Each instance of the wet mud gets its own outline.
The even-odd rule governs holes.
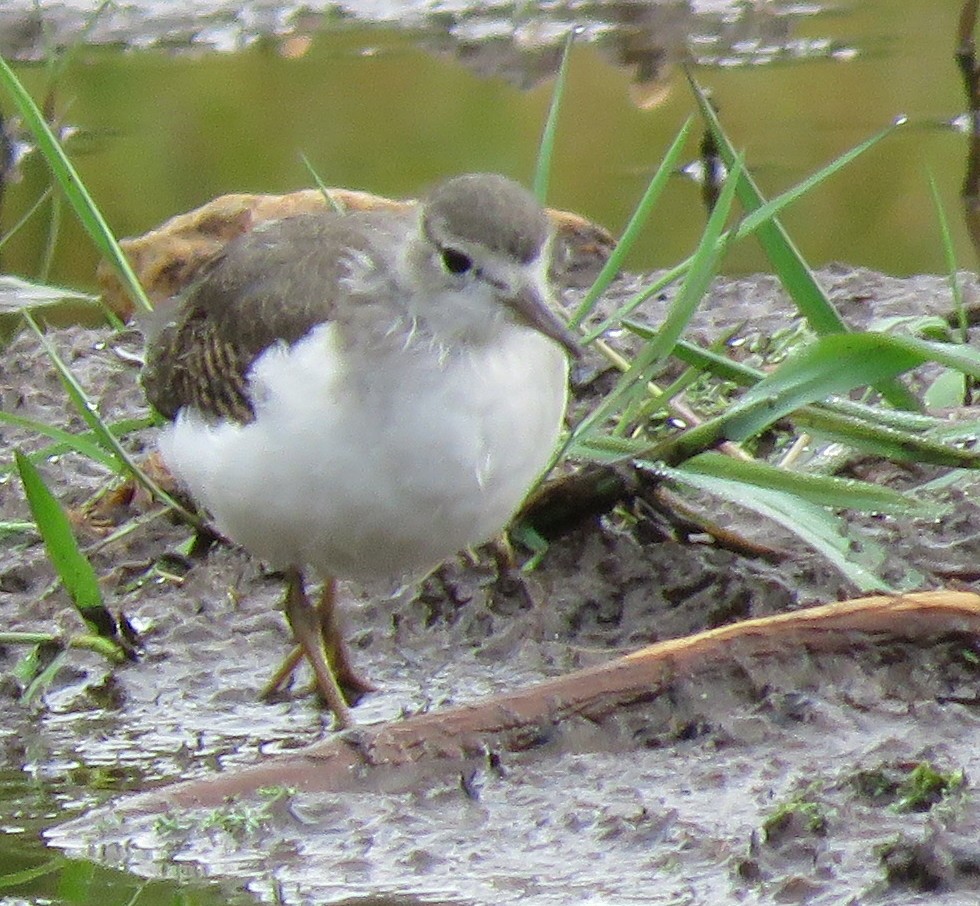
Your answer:
[[[147,518],[132,532],[106,546],[85,534],[111,608],[123,610],[144,636],[141,661],[112,670],[93,655],[75,651],[44,699],[27,707],[10,672],[22,650],[0,650],[0,753],[58,791],[62,808],[82,816],[51,832],[55,845],[153,876],[177,865],[226,879],[263,899],[287,902],[630,903],[861,903],[976,902],[980,885],[980,810],[974,790],[980,652],[971,633],[952,633],[923,642],[880,633],[853,650],[805,654],[789,643],[764,660],[732,658],[674,684],[638,715],[626,708],[619,723],[581,721],[520,751],[488,751],[443,771],[409,766],[342,790],[272,790],[201,810],[177,808],[163,815],[124,812],[133,795],[181,780],[227,774],[331,737],[313,698],[297,694],[269,704],[257,701],[258,690],[291,644],[278,604],[281,580],[228,544],[188,553],[189,530],[165,517]],[[762,546],[757,552],[723,544],[665,514],[642,480],[601,511],[566,520],[549,531],[550,549],[523,589],[498,581],[491,558],[454,560],[436,575],[398,590],[344,586],[344,611],[356,661],[382,688],[355,709],[367,726],[519,690],[650,644],[733,623],[851,597],[858,592],[834,567],[783,531],[714,501],[692,501]],[[980,563],[975,478],[964,475],[935,493],[949,514],[937,520],[850,516],[879,576],[907,588],[971,587]],[[74,328],[49,334],[110,421],[146,413],[136,378],[140,336]],[[6,629],[79,629],[38,540],[28,532],[7,535],[0,548],[0,605]],[[944,278],[894,279],[839,267],[820,274],[846,319],[860,327],[897,313],[947,314],[951,307]],[[719,281],[691,329],[702,340],[741,324],[744,343],[792,329],[791,311],[772,280]],[[82,429],[35,339],[24,333],[0,360],[0,401],[4,410],[75,430]],[[44,463],[43,472],[62,501],[76,509],[113,482],[105,469],[71,453]],[[905,488],[933,475],[865,461],[853,466],[867,477]],[[28,519],[18,482],[8,474],[0,485],[0,514],[9,522]],[[588,361],[576,378],[583,408],[609,377]],[[36,450],[46,443],[29,429],[0,426],[3,447]],[[126,439],[137,457],[153,449],[153,427]],[[629,293],[635,278],[623,278],[611,295]],[[661,299],[643,314],[656,324]]]

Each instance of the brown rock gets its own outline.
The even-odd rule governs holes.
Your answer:
[[[136,238],[121,240],[121,245],[151,301],[156,305],[174,296],[186,287],[227,242],[265,221],[322,209],[329,204],[323,193],[315,188],[282,195],[231,194],[219,197],[199,208],[173,217],[156,229]],[[553,275],[558,282],[572,285],[588,285],[608,258],[615,241],[606,230],[573,213],[549,210],[557,226],[558,236]],[[125,288],[113,269],[104,261],[98,266],[97,275],[104,302],[115,313],[127,321],[133,313],[134,305]],[[397,201],[353,190],[329,188],[331,202],[347,211],[403,208],[414,205],[415,201]]]

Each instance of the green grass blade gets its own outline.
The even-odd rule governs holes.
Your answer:
[[[40,262],[36,274],[37,278],[43,283],[49,281],[52,270],[62,223],[63,197],[58,194],[53,194],[50,213],[47,223],[46,237],[43,251],[40,257]]]
[[[4,411],[0,411],[0,422],[6,423],[31,430],[54,441],[59,450],[72,449],[89,459],[100,463],[114,471],[120,471],[120,465],[117,459],[89,435],[79,435],[45,423]],[[32,460],[56,454],[60,451],[48,449],[40,454],[32,454]]]
[[[937,342],[909,336],[875,335],[886,338],[890,343],[920,357],[922,362],[932,361],[975,378],[980,377],[980,351],[969,345]]]
[[[573,438],[568,447],[567,454],[577,459],[601,463],[614,463],[645,456],[650,450],[651,446],[649,442],[642,439],[593,433],[579,438]]]
[[[101,636],[96,635],[82,634],[66,637],[56,633],[35,631],[0,631],[0,645],[55,645],[95,651],[113,660],[123,661],[128,660],[120,651],[117,645]]]
[[[57,372],[60,380],[68,395],[73,406],[89,427],[102,447],[116,462],[116,471],[122,471],[126,468],[135,469],[117,439],[113,437],[99,414],[97,405],[87,394],[30,313],[25,312],[25,320],[34,332]]]
[[[89,397],[31,315],[25,311],[25,320],[34,332],[55,368],[71,402],[92,431],[96,439],[116,460],[120,471],[124,470],[149,491],[154,498],[164,503],[190,525],[201,526],[201,520],[194,514],[188,511],[136,466],[129,455],[98,413],[98,407]]]
[[[758,226],[756,234],[768,257],[810,325],[819,333],[843,332],[849,329],[817,282],[811,270],[778,220],[772,217]],[[735,151],[723,128],[712,104],[691,73],[687,70],[687,77],[704,120],[714,136],[720,153],[729,168],[735,156]],[[738,192],[740,200],[748,215],[764,205],[763,196],[747,171],[742,177]]]
[[[36,525],[32,522],[16,520],[2,520],[0,523],[0,542],[7,542],[9,539],[27,535],[32,536],[36,534]]]
[[[675,463],[712,447],[722,440],[741,441],[763,430],[777,420],[810,403],[901,373],[932,359],[970,374],[980,374],[980,353],[967,347],[936,343],[913,338],[871,333],[849,333],[821,337],[787,357],[776,369],[752,387],[722,415],[703,423],[656,447],[656,458]]]
[[[687,274],[693,260],[693,255],[661,275],[650,285],[630,299],[593,329],[584,335],[580,342],[586,345],[594,341],[607,331],[616,327],[645,302]]]
[[[21,311],[25,309],[35,310],[62,305],[69,301],[96,302],[98,297],[79,290],[43,283],[36,283],[11,275],[0,275],[0,312],[4,313]]]
[[[954,245],[948,219],[936,183],[934,175],[930,171],[929,176],[930,189],[937,216],[942,246],[947,269],[948,280],[956,314],[960,342],[965,344],[968,340],[968,321],[962,289],[958,277],[958,267]]]
[[[937,517],[945,511],[943,507],[922,502],[892,489],[853,479],[792,471],[755,460],[741,460],[712,451],[691,458],[679,467],[685,473],[712,476],[785,492],[816,505],[840,509],[905,516]]]
[[[26,885],[38,879],[53,874],[62,870],[66,861],[66,856],[56,855],[38,865],[18,871],[5,872],[0,878],[0,889],[6,889]]]
[[[923,363],[925,358],[888,335],[863,333],[859,334],[832,334],[821,337],[792,353],[769,375],[745,393],[742,397],[725,415],[727,425],[725,433],[730,440],[740,441],[759,433],[777,420],[804,405],[848,392],[857,387],[870,386],[881,380],[903,373]]]
[[[81,32],[73,36],[71,42],[65,47],[58,47],[54,45],[49,34],[45,30],[45,54],[48,60],[48,76],[49,84],[54,86],[72,63],[82,49],[87,47],[89,37],[105,11],[114,4],[116,0],[103,0],[86,16]]]
[[[138,306],[149,312],[152,307],[129,262],[124,255],[107,223],[35,102],[11,69],[4,58],[0,55],[0,82],[12,97],[26,125],[30,130],[51,171],[88,234],[99,250],[117,271]]]
[[[341,214],[346,213],[344,206],[338,201],[334,197],[329,188],[321,178],[306,155],[301,152],[300,157],[305,167],[325,200],[334,212]]]
[[[29,703],[35,700],[51,684],[66,662],[68,655],[67,649],[62,649],[56,653],[52,659],[35,675],[27,685],[20,697],[21,703]]]
[[[116,626],[115,620],[104,606],[101,589],[95,571],[78,546],[67,515],[57,500],[47,487],[37,469],[27,456],[16,449],[15,460],[31,512],[42,538],[50,561],[78,611],[87,624],[101,634],[110,637],[115,634]]]
[[[53,189],[49,185],[38,197],[28,209],[9,230],[0,237],[0,250],[2,250],[6,243],[18,233],[41,208],[46,201],[53,195]]]
[[[823,334],[848,331],[848,327],[831,303],[795,244],[776,217],[772,216],[760,224],[756,230],[757,237],[776,273],[802,314],[817,333]],[[688,70],[686,74],[702,115],[711,131],[724,161],[730,168],[736,156],[735,150],[727,136],[713,107],[704,92]],[[743,170],[738,187],[739,200],[749,216],[764,206],[765,199],[747,170]],[[919,408],[918,400],[904,387],[896,381],[886,381],[877,389],[896,407],[914,410]],[[897,124],[905,123],[903,118]]]
[[[772,222],[774,218],[795,201],[812,191],[819,185],[891,135],[904,124],[904,120],[897,120],[832,161],[788,190],[768,201],[764,200],[751,178],[751,174],[746,170],[743,177],[755,192],[750,196],[743,187],[739,195],[744,205],[747,199],[759,204],[754,208],[750,208],[735,232],[735,240],[744,239],[760,230],[765,234],[766,225]],[[837,323],[844,323],[814,279],[815,289],[819,294],[819,299],[812,300],[818,321],[826,321],[827,332],[835,332],[830,328]],[[807,265],[800,259],[800,264],[812,275]],[[814,287],[807,285],[806,292],[814,292]]]
[[[734,229],[733,235],[723,234],[719,241],[724,243],[746,239],[771,221],[775,216],[832,175],[890,135],[898,127],[893,124],[860,144],[801,182],[748,214]],[[690,266],[692,258],[688,258],[658,278],[656,282],[629,300],[583,338],[582,342],[588,344],[623,320],[647,300],[684,275]]]
[[[693,124],[693,119],[687,119],[659,165],[616,246],[587,293],[569,320],[570,326],[576,327],[588,316],[598,299],[622,268],[623,262],[647,223],[649,217],[667,182],[677,169],[681,155]]]
[[[559,115],[567,80],[567,73],[575,32],[574,28],[567,35],[554,85],[549,111],[541,138],[533,182],[533,193],[540,203],[545,204],[548,196],[556,135]]]
[[[980,452],[946,442],[980,434],[968,426],[955,430],[947,437],[950,427],[945,420],[917,413],[868,405],[845,399],[837,399],[830,403],[803,406],[789,414],[797,426],[827,439],[841,442],[856,450],[893,460],[965,468],[977,468],[980,463]],[[693,367],[741,386],[753,386],[766,377],[765,373],[685,341],[679,341],[673,354]],[[669,461],[675,462],[697,452],[698,446],[688,447],[686,433],[678,439],[653,447],[647,442],[641,452],[634,447],[634,455],[652,455],[652,449]],[[653,329],[637,322],[625,321],[624,325],[645,339],[656,333]],[[683,454],[677,449],[678,444],[686,450]],[[594,458],[586,453],[584,458]]]
[[[842,443],[854,450],[893,461],[926,464],[946,467],[975,469],[980,468],[980,450],[944,442],[933,436],[925,436],[870,421],[864,417],[855,418],[844,414],[835,406],[808,406],[793,412],[792,418],[795,425],[822,440]]]
[[[664,322],[652,337],[614,387],[594,410],[582,420],[572,433],[571,439],[579,440],[609,416],[630,393],[646,392],[646,377],[651,368],[668,356],[688,324],[717,270],[727,245],[718,241],[731,210],[737,179],[729,177],[708,222],[684,282],[672,303]],[[738,159],[732,173],[736,178],[742,167]]]
[[[652,470],[681,485],[700,493],[713,494],[759,514],[781,525],[830,562],[863,592],[872,591],[895,591],[874,573],[866,563],[858,562],[843,521],[822,507],[801,500],[792,494],[714,476],[654,465]],[[862,556],[867,558],[875,553],[873,545],[865,541],[862,545]]]
[[[921,413],[869,405],[846,399],[837,399],[832,403],[820,404],[820,408],[840,415],[910,432],[938,430],[948,426],[946,420]],[[686,364],[720,379],[745,387],[753,386],[767,376],[766,372],[732,360],[712,350],[706,349],[685,340],[679,340],[672,353]],[[623,326],[643,339],[648,339],[656,333],[656,329],[640,322],[625,320]]]

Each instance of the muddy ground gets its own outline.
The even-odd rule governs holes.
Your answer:
[[[57,846],[154,876],[189,867],[280,902],[611,903],[976,903],[980,894],[980,804],[972,781],[979,776],[976,645],[959,637],[928,648],[894,642],[833,656],[789,650],[764,664],[711,672],[696,686],[680,684],[645,715],[644,734],[575,732],[461,776],[401,776],[399,783],[340,793],[289,792],[232,803],[225,810],[123,818],[114,807],[132,791],[237,768],[310,743],[329,734],[328,722],[308,695],[262,704],[256,693],[290,645],[277,601],[282,583],[240,551],[220,543],[201,556],[186,555],[187,528],[159,517],[92,555],[112,608],[123,610],[143,635],[146,652],[139,662],[111,670],[95,656],[75,651],[53,687],[34,705],[21,704],[11,671],[21,650],[0,651],[0,751],[7,765],[18,765],[54,791],[52,818],[83,815],[51,836]],[[528,583],[535,603],[495,586],[490,563],[451,562],[441,574],[396,592],[346,586],[345,612],[357,662],[382,688],[355,709],[367,725],[524,686],[642,645],[737,620],[845,598],[857,592],[832,566],[782,532],[710,502],[712,516],[784,551],[782,558],[753,557],[671,523],[651,507],[642,489],[613,510],[565,524]],[[949,510],[937,521],[852,517],[879,576],[896,587],[969,587],[980,575],[976,480],[967,474],[934,494]],[[78,628],[36,538],[15,532],[0,547],[0,609],[5,629]],[[74,328],[51,336],[109,420],[145,412],[133,362],[140,336]],[[894,314],[949,312],[949,293],[943,277],[895,279],[839,267],[820,274],[845,317],[857,327]],[[36,339],[22,334],[0,359],[0,405],[7,412],[79,429]],[[770,277],[718,282],[693,327],[701,340],[743,323],[743,333],[766,337],[791,325],[792,313]],[[104,469],[72,454],[46,463],[43,472],[64,502],[78,507],[111,481]],[[931,797],[909,804],[907,779],[924,762],[943,775]],[[863,473],[903,487],[934,477],[911,469],[864,463]],[[0,482],[0,519],[11,521],[28,517],[17,480]],[[0,426],[3,449],[41,447],[34,432]],[[588,366],[578,377],[582,394],[592,393],[606,378]],[[153,448],[150,428],[127,441],[137,455]],[[664,300],[654,300],[644,314],[654,324]],[[628,292],[636,280],[625,277],[613,293]]]

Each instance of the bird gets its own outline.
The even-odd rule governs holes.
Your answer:
[[[223,535],[285,576],[284,612],[297,644],[264,689],[264,695],[280,690],[304,656],[313,670],[316,688],[340,728],[354,725],[346,692],[353,700],[376,687],[356,670],[341,631],[337,603],[337,580],[399,579],[430,570],[458,552],[500,536],[552,459],[564,425],[570,360],[581,354],[576,335],[558,314],[549,275],[553,229],[543,207],[521,184],[495,173],[471,173],[440,181],[415,207],[389,211],[304,213],[264,223],[227,244],[174,306],[163,325],[149,337],[141,379],[148,402],[166,420],[157,444],[164,463]],[[321,596],[314,606],[307,591],[311,577],[323,581]]]

